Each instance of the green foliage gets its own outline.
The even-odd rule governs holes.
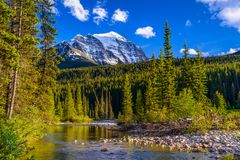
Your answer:
[[[145,120],[144,108],[143,97],[141,90],[138,90],[137,93],[136,103],[135,105],[136,111],[135,111],[136,113],[135,118],[137,122],[144,122]]]
[[[120,115],[120,121],[124,122],[124,123],[128,124],[133,122],[133,113],[132,106],[133,108],[132,100],[131,85],[129,81],[129,77],[130,76],[126,75],[124,87],[123,92],[124,96],[123,94],[123,103],[122,118]]]
[[[206,75],[207,77],[206,70],[206,66],[205,66],[202,58],[201,57],[201,53],[199,49],[197,52],[198,54],[194,61],[193,69],[192,86],[192,90],[194,98],[198,100],[199,101],[206,101],[207,98],[206,97],[207,90],[206,83]]]
[[[222,114],[226,114],[226,110],[227,106],[226,102],[222,94],[217,91],[216,92],[214,96],[214,104],[217,109],[217,112],[222,115]]]
[[[1,120],[0,123],[0,159],[3,160],[19,160],[23,158],[23,157],[26,153],[28,149],[26,146],[26,141],[22,140],[17,131],[15,131],[15,128],[13,123],[11,123]]]
[[[75,95],[76,93],[75,104],[75,109],[78,116],[82,116],[83,114],[83,108],[82,97],[81,86],[77,86],[76,92]]]
[[[182,81],[180,88],[183,89],[185,88],[192,89],[192,69],[193,65],[191,63],[189,56],[189,49],[186,42],[185,41],[184,48],[184,55],[183,60],[181,66],[181,83]]]
[[[167,22],[166,23],[165,27],[164,40],[164,50],[165,54],[164,67],[164,79],[162,83],[165,83],[163,84],[164,88],[163,90],[164,100],[164,106],[170,108],[174,99],[175,95],[176,88],[175,79],[176,78],[174,62],[174,56],[171,50],[172,48],[171,44],[170,43],[171,36],[171,32]]]
[[[179,95],[178,95],[173,103],[173,108],[171,114],[172,114],[174,119],[184,118],[191,117],[197,112],[197,107],[196,105],[197,103],[193,96],[192,91],[188,89],[183,89],[185,90],[181,91]]]
[[[214,124],[213,118],[212,115],[211,109],[208,105],[210,104],[198,102],[196,105],[197,107],[197,109],[195,113],[191,118],[191,124],[188,129],[189,129],[190,132],[195,132],[199,131],[202,132],[206,132],[210,129],[211,129]]]
[[[74,118],[76,117],[76,112],[74,106],[74,100],[72,96],[72,93],[70,85],[67,88],[65,101],[64,105],[64,109],[63,120],[66,121],[74,122]]]

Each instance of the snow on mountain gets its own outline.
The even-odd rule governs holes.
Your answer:
[[[74,59],[81,58],[88,59],[93,61],[98,64],[103,65],[107,65],[105,64],[112,65],[126,63],[134,63],[148,60],[145,54],[141,48],[137,46],[132,42],[127,40],[127,39],[115,32],[110,32],[108,33],[89,35],[83,36],[78,34],[69,42],[63,42],[56,45],[57,52],[64,57],[70,57]]]

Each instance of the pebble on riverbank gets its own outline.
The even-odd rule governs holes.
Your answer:
[[[240,154],[240,138],[236,135],[240,135],[240,131],[231,132],[217,131],[210,131],[210,132],[203,134],[191,134],[175,135],[158,137],[154,137],[136,136],[137,135],[130,136],[123,138],[124,141],[135,144],[148,145],[155,145],[160,147],[165,148],[171,151],[180,151],[201,152],[212,152],[221,154],[226,153]]]

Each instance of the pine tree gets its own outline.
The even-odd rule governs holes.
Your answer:
[[[40,72],[40,80],[39,84],[40,86],[38,94],[44,98],[53,96],[50,94],[51,90],[56,90],[56,78],[58,71],[57,63],[58,64],[60,59],[56,52],[55,48],[53,45],[55,38],[56,34],[56,30],[53,26],[55,22],[54,17],[55,13],[53,13],[53,9],[54,5],[53,1],[47,0],[39,0],[38,4],[39,12],[38,14],[40,18],[40,32],[39,36],[40,40],[41,58],[38,64],[38,68]],[[54,112],[49,109],[51,108],[49,104],[48,103],[44,104],[43,102],[40,107],[48,110],[48,112]]]
[[[143,122],[145,121],[144,116],[144,107],[143,98],[141,90],[139,90],[137,91],[136,104],[136,108],[135,106],[136,110],[136,120],[139,122]]]
[[[10,79],[10,74],[13,69],[17,67],[18,57],[19,59],[18,54],[16,48],[11,44],[13,43],[17,43],[17,39],[15,35],[11,33],[9,29],[9,25],[11,20],[13,16],[13,12],[11,8],[2,0],[0,0],[0,50],[0,108],[4,110],[6,105],[6,109],[9,109],[8,100],[10,99],[5,99],[5,98],[8,94],[6,89]],[[8,112],[7,110],[6,113]]]
[[[74,99],[73,99],[70,85],[68,85],[65,99],[64,114],[64,120],[67,121],[72,121],[74,120],[76,111],[75,112],[74,105]]]
[[[186,42],[185,41],[184,47],[183,54],[184,52],[183,60],[181,66],[181,71],[182,75],[180,85],[180,89],[182,90],[186,88],[188,89],[192,89],[192,80],[191,82],[192,77],[191,70],[192,72],[192,67],[189,57],[189,49]]]
[[[105,118],[104,109],[105,104],[104,106],[105,102],[104,104],[104,98],[103,91],[102,91],[100,103],[99,107],[99,111],[98,112],[99,118],[101,118],[101,119]]]
[[[99,111],[99,105],[98,101],[95,101],[95,108],[94,109],[95,117],[94,117],[96,120],[99,119],[99,113],[98,115]]]
[[[164,65],[164,69],[165,73],[164,78],[164,105],[168,108],[170,108],[176,94],[175,93],[175,86],[176,88],[175,80],[175,76],[174,57],[172,51],[171,52],[172,47],[170,43],[171,35],[170,29],[167,22],[166,23],[165,27],[164,40],[165,38],[164,45],[165,58]]]
[[[109,101],[108,92],[106,92],[105,95],[105,119],[109,119],[109,107],[108,104],[109,106]]]
[[[227,112],[226,111],[227,104],[223,96],[220,92],[216,91],[214,97],[214,104],[217,109],[219,114],[223,114]]]
[[[151,97],[147,97],[151,99],[152,107],[153,110],[157,109],[158,107],[159,109],[158,103],[159,105],[158,99],[159,101],[158,94],[159,83],[158,78],[158,64],[154,54],[153,53],[150,65],[150,79],[149,79],[151,82],[151,87],[152,93]]]
[[[147,111],[154,111],[155,109],[155,105],[154,101],[155,101],[153,98],[154,93],[152,85],[152,82],[149,78],[147,84],[147,85],[145,93],[145,106]]]
[[[130,76],[126,75],[125,80],[123,92],[123,107],[122,114],[124,123],[132,123],[133,121],[133,113],[132,106],[133,108],[132,100],[131,85],[129,81],[129,77]]]
[[[60,95],[57,95],[57,102],[55,112],[58,117],[62,118],[63,114],[62,102],[61,101]]]
[[[36,94],[38,86],[37,87],[38,81],[38,72],[36,67],[36,63],[38,60],[39,55],[39,51],[36,46],[37,44],[36,35],[38,31],[36,27],[38,20],[36,14],[37,9],[36,2],[31,0],[13,0],[9,3],[14,13],[11,23],[10,27],[12,34],[19,38],[20,42],[11,44],[15,47],[20,58],[18,60],[15,67],[14,66],[10,75],[11,79],[8,85],[6,103],[9,109],[8,118],[11,118],[16,107],[19,111],[23,107],[35,106],[44,100],[37,98]],[[49,100],[50,104],[53,104],[54,97],[52,94],[52,99]]]
[[[193,68],[193,75],[192,79],[193,83],[192,82],[193,87],[192,88],[193,94],[195,99],[199,101],[205,101],[206,97],[207,88],[206,87],[206,68],[203,61],[201,57],[201,53],[199,49],[197,52],[198,54],[195,60]]]
[[[83,94],[83,99],[82,97],[83,103],[83,115],[86,116],[87,116],[88,112],[87,112],[89,107],[89,103],[87,98],[85,94]]]
[[[108,97],[108,104],[109,110],[108,108],[109,114],[108,115],[109,119],[114,119],[114,115],[112,107],[111,98],[110,92],[108,92],[109,97],[108,95],[109,99]]]
[[[75,109],[78,116],[82,116],[83,114],[83,108],[82,97],[81,90],[81,86],[78,85],[76,91],[75,105]]]
[[[163,84],[164,80],[165,71],[164,68],[164,56],[161,48],[160,52],[159,61],[158,67],[157,78],[158,83],[157,84],[157,96],[158,100],[157,100],[159,108],[157,109],[162,109],[164,105],[164,82]]]

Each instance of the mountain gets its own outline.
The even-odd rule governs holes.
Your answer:
[[[80,66],[95,65],[107,65],[126,64],[140,62],[148,60],[142,48],[115,32],[108,32],[110,33],[96,34],[83,36],[81,35],[77,35],[71,40],[60,43],[55,46],[58,54],[65,58],[65,62],[59,65],[65,66],[67,64],[66,68],[71,68],[76,66],[68,63],[79,63]]]

